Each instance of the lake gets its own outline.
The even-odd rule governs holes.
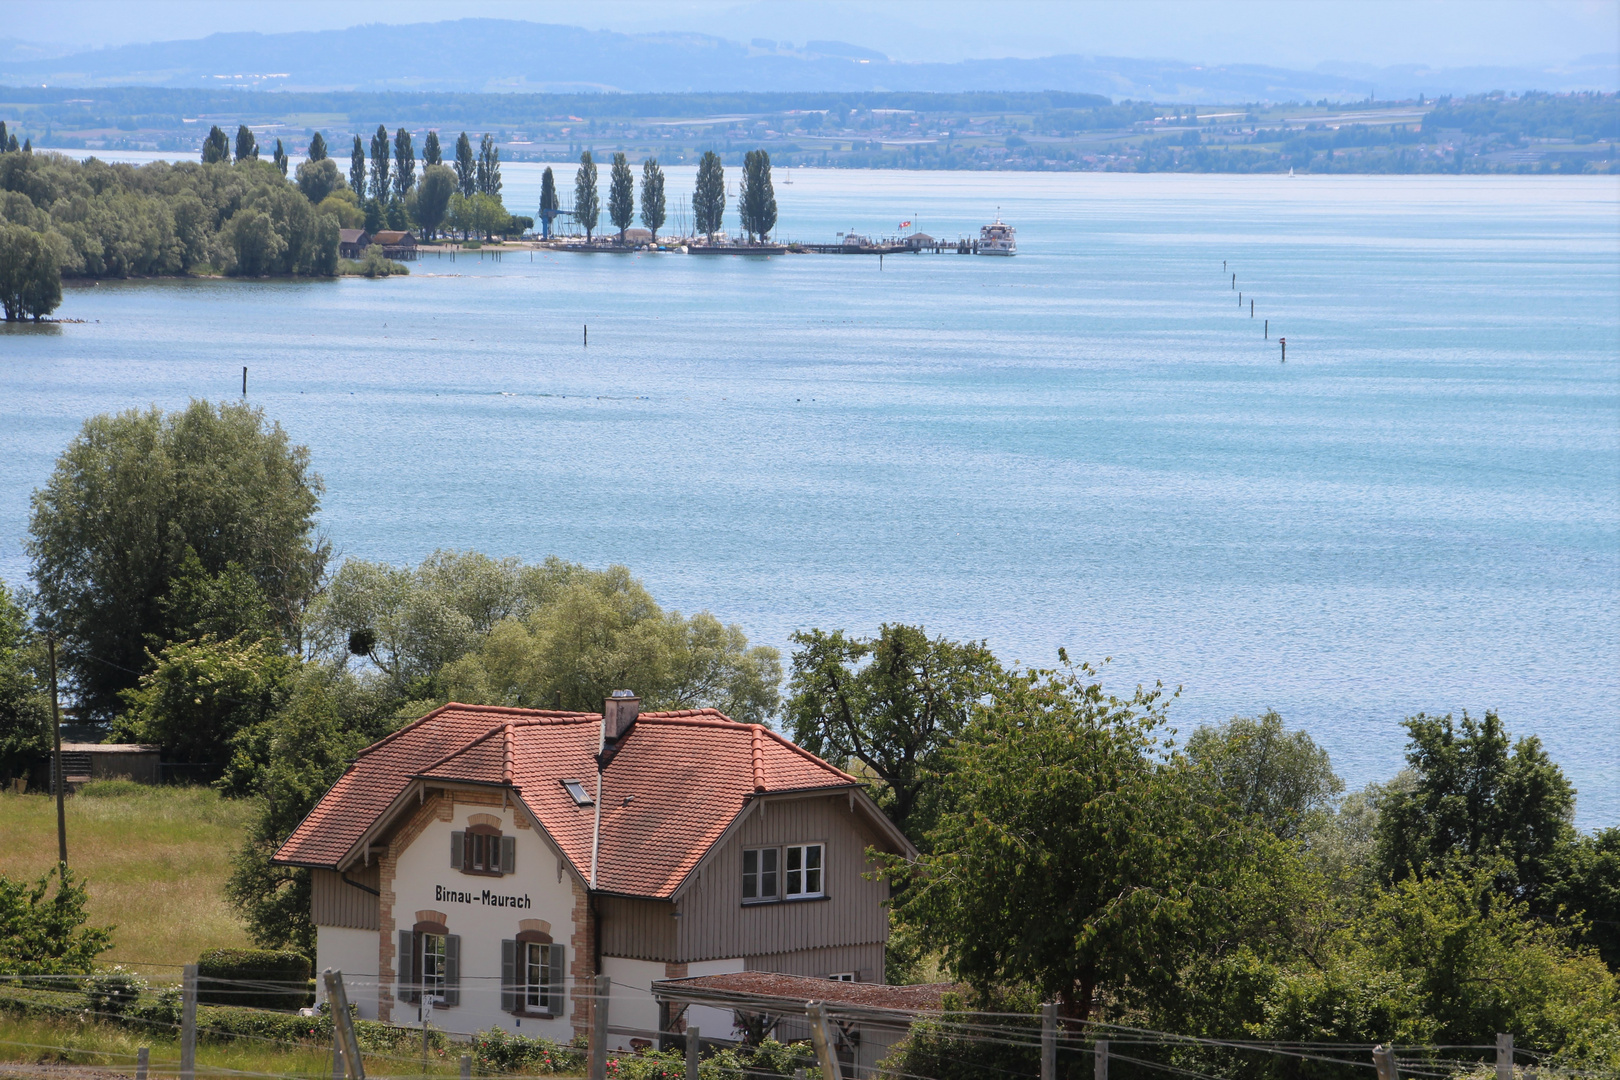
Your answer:
[[[29,496],[88,414],[238,395],[246,364],[250,398],[306,445],[326,483],[321,522],[341,554],[409,563],[440,547],[631,566],[666,607],[709,610],[786,653],[794,630],[915,622],[954,638],[984,638],[1005,659],[1050,666],[1060,645],[1074,658],[1111,658],[1104,682],[1119,693],[1156,680],[1184,689],[1172,712],[1181,728],[1272,708],[1322,742],[1351,786],[1388,778],[1402,765],[1405,715],[1497,709],[1514,735],[1538,734],[1580,789],[1578,824],[1591,829],[1620,817],[1620,178],[1260,176],[799,171],[777,186],[782,237],[827,242],[842,230],[885,235],[906,220],[937,236],[973,235],[998,212],[1019,231],[1014,259],[957,256],[702,258],[674,254],[425,258],[405,280],[112,282],[68,289],[59,316],[87,322],[0,333],[0,577],[21,583]],[[541,166],[506,165],[507,207],[533,214]],[[670,169],[670,208],[691,191],[692,169]]]

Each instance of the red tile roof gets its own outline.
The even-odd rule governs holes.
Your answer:
[[[737,724],[716,710],[643,713],[619,743],[603,773],[598,888],[612,893],[668,898],[757,793],[849,788],[858,781],[760,725]],[[589,880],[594,806],[577,806],[561,783],[577,779],[594,795],[601,715],[456,704],[452,702],[366,749],[276,853],[277,863],[338,868],[416,779],[510,787],[585,879]]]

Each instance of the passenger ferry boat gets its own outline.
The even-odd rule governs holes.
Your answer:
[[[981,227],[980,239],[976,254],[985,255],[1011,256],[1017,253],[1014,227],[1001,222],[999,212],[994,223]]]

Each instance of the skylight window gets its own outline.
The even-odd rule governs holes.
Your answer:
[[[594,800],[580,780],[566,780],[561,782],[566,791],[578,806],[588,806],[594,804]]]

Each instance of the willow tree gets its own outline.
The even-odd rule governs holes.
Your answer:
[[[600,199],[597,187],[597,168],[588,149],[581,155],[579,168],[576,174],[574,215],[576,220],[586,231],[588,243],[598,223],[600,211]]]
[[[658,231],[666,221],[665,181],[663,173],[655,158],[647,158],[643,164],[641,190],[641,219],[643,224],[652,234],[652,238],[656,242]]]
[[[693,202],[695,224],[696,230],[711,238],[722,228],[726,197],[723,165],[718,154],[713,151],[706,151],[699,165]]]

